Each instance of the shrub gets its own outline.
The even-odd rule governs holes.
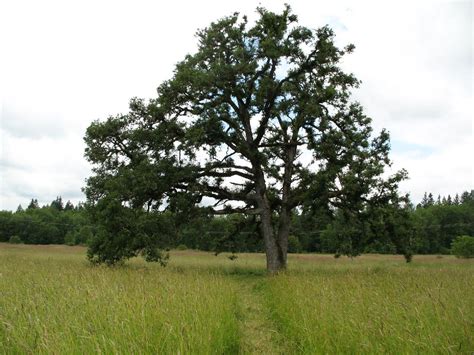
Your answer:
[[[188,248],[187,246],[183,244],[179,244],[176,248],[178,250],[187,250]]]
[[[74,243],[77,245],[89,245],[90,242],[93,238],[93,228],[90,226],[85,225],[87,226],[83,226],[74,234],[75,239]]]
[[[459,236],[452,242],[451,247],[451,251],[456,257],[461,258],[474,258],[474,237],[469,236],[465,235],[466,236]]]
[[[69,246],[72,246],[76,244],[76,239],[75,232],[71,231],[69,231],[66,235],[64,239],[65,244]]]
[[[19,236],[15,235],[14,235],[10,237],[9,242],[9,243],[14,244],[22,244],[23,242]]]

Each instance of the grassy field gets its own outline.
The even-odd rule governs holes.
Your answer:
[[[401,257],[369,255],[352,260],[324,255],[291,255],[288,272],[272,277],[265,276],[263,255],[245,253],[232,262],[223,254],[216,257],[209,253],[185,251],[172,253],[169,265],[165,269],[136,259],[119,268],[93,267],[85,260],[85,248],[61,246],[32,246],[0,244],[0,353],[124,353],[217,354],[252,353],[270,354],[369,353],[459,353],[472,354],[474,350],[474,260],[458,260],[449,256],[416,256],[412,264],[406,264]]]

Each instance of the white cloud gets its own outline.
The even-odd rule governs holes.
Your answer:
[[[400,185],[403,192],[410,192],[417,201],[421,199],[424,191],[431,191],[436,195],[446,196],[450,193],[453,197],[456,193],[460,193],[463,187],[466,189],[473,186],[472,173],[472,162],[466,161],[472,151],[472,142],[466,140],[456,145],[449,146],[441,151],[427,156],[418,157],[417,155],[412,156],[408,153],[402,155],[398,154],[394,154],[393,158],[396,162],[395,167],[398,168],[402,166],[408,170],[410,174],[410,179]],[[453,189],[453,186],[462,188],[460,189]]]
[[[90,174],[90,170],[86,162],[77,156],[83,149],[81,136],[46,137],[37,139],[29,137],[18,138],[5,131],[1,131],[4,150],[0,161],[1,173],[1,180],[0,191],[2,198],[2,207],[16,208],[17,204],[27,204],[31,198],[38,198],[41,205],[49,203],[58,195],[62,195],[66,199],[70,199],[75,203],[84,199],[81,192],[81,188],[84,183],[84,178]]]
[[[35,1],[18,0],[0,3],[0,32],[2,47],[0,59],[0,163],[0,209],[15,209],[19,203],[26,204],[32,196],[47,204],[59,194],[65,198],[81,198],[80,190],[90,172],[83,156],[83,134],[91,121],[126,111],[129,99],[134,96],[149,98],[155,96],[157,86],[172,75],[174,64],[196,48],[195,32],[212,21],[237,11],[255,17],[256,2],[247,0],[238,3],[205,1],[197,2],[176,1],[165,3],[153,1],[94,1],[66,2],[57,0]],[[356,52],[344,60],[344,66],[364,82],[355,94],[373,118],[375,128],[388,127],[394,141],[394,166],[408,168],[411,180],[402,185],[417,199],[426,191],[447,194],[474,187],[470,154],[472,150],[472,2],[399,3],[359,2],[311,2],[300,0],[290,2],[302,25],[315,29],[327,23],[335,29],[339,44],[355,43]],[[265,0],[260,5],[276,11],[281,11],[284,1]]]
[[[394,143],[393,159],[397,168],[405,167],[409,172],[410,179],[401,185],[403,191],[410,192],[415,201],[419,201],[426,190],[438,194],[454,194],[474,187],[471,153],[473,149],[472,142],[473,95],[472,86],[472,2],[402,3],[363,3],[342,14],[347,31],[342,32],[339,40],[356,43],[356,52],[346,59],[345,65],[362,80],[362,85],[355,95],[373,119],[375,129],[388,128]],[[418,149],[407,149],[416,145]]]

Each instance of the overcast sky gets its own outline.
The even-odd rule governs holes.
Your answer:
[[[104,119],[109,115],[127,111],[129,99],[135,96],[149,98],[156,96],[156,87],[171,76],[175,64],[196,48],[195,32],[213,21],[237,11],[255,19],[256,1],[63,1],[38,1],[2,0],[0,7],[0,209],[15,210],[19,203],[26,207],[33,196],[42,204],[49,203],[58,195],[75,203],[84,199],[81,189],[90,173],[90,167],[83,157],[85,128],[95,119]],[[410,193],[414,201],[418,202],[425,191],[446,195],[474,188],[473,173],[473,1],[404,3],[393,1],[389,3],[376,2],[282,1],[260,1],[265,8],[281,12],[285,2],[290,4],[304,26],[315,28],[328,24],[335,30],[339,45],[356,44],[356,52],[344,60],[344,68],[362,80],[362,86],[354,95],[372,118],[375,129],[387,128],[391,134],[394,168],[407,168],[410,179],[402,184],[401,191]]]

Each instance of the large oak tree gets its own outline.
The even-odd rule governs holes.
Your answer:
[[[85,138],[87,145],[86,156],[94,165],[94,175],[88,179],[86,192],[101,228],[90,252],[91,260],[113,262],[141,253],[153,260],[161,256],[153,251],[160,246],[160,232],[151,228],[147,212],[168,209],[182,212],[200,206],[213,214],[243,213],[256,215],[266,250],[267,268],[272,273],[286,267],[289,231],[292,211],[303,206],[325,206],[333,210],[343,211],[349,222],[369,206],[387,203],[397,203],[397,183],[406,176],[404,170],[386,178],[381,177],[389,164],[389,135],[385,130],[376,135],[372,131],[370,118],[365,115],[360,104],[350,99],[351,90],[359,85],[360,81],[340,68],[341,57],[355,49],[351,44],[341,50],[334,43],[334,34],[328,26],[315,30],[298,25],[297,18],[288,7],[280,14],[258,8],[259,19],[251,26],[246,19],[236,14],[218,21],[197,33],[198,50],[176,65],[173,77],[159,86],[158,97],[148,102],[132,98],[129,113],[91,124]]]

